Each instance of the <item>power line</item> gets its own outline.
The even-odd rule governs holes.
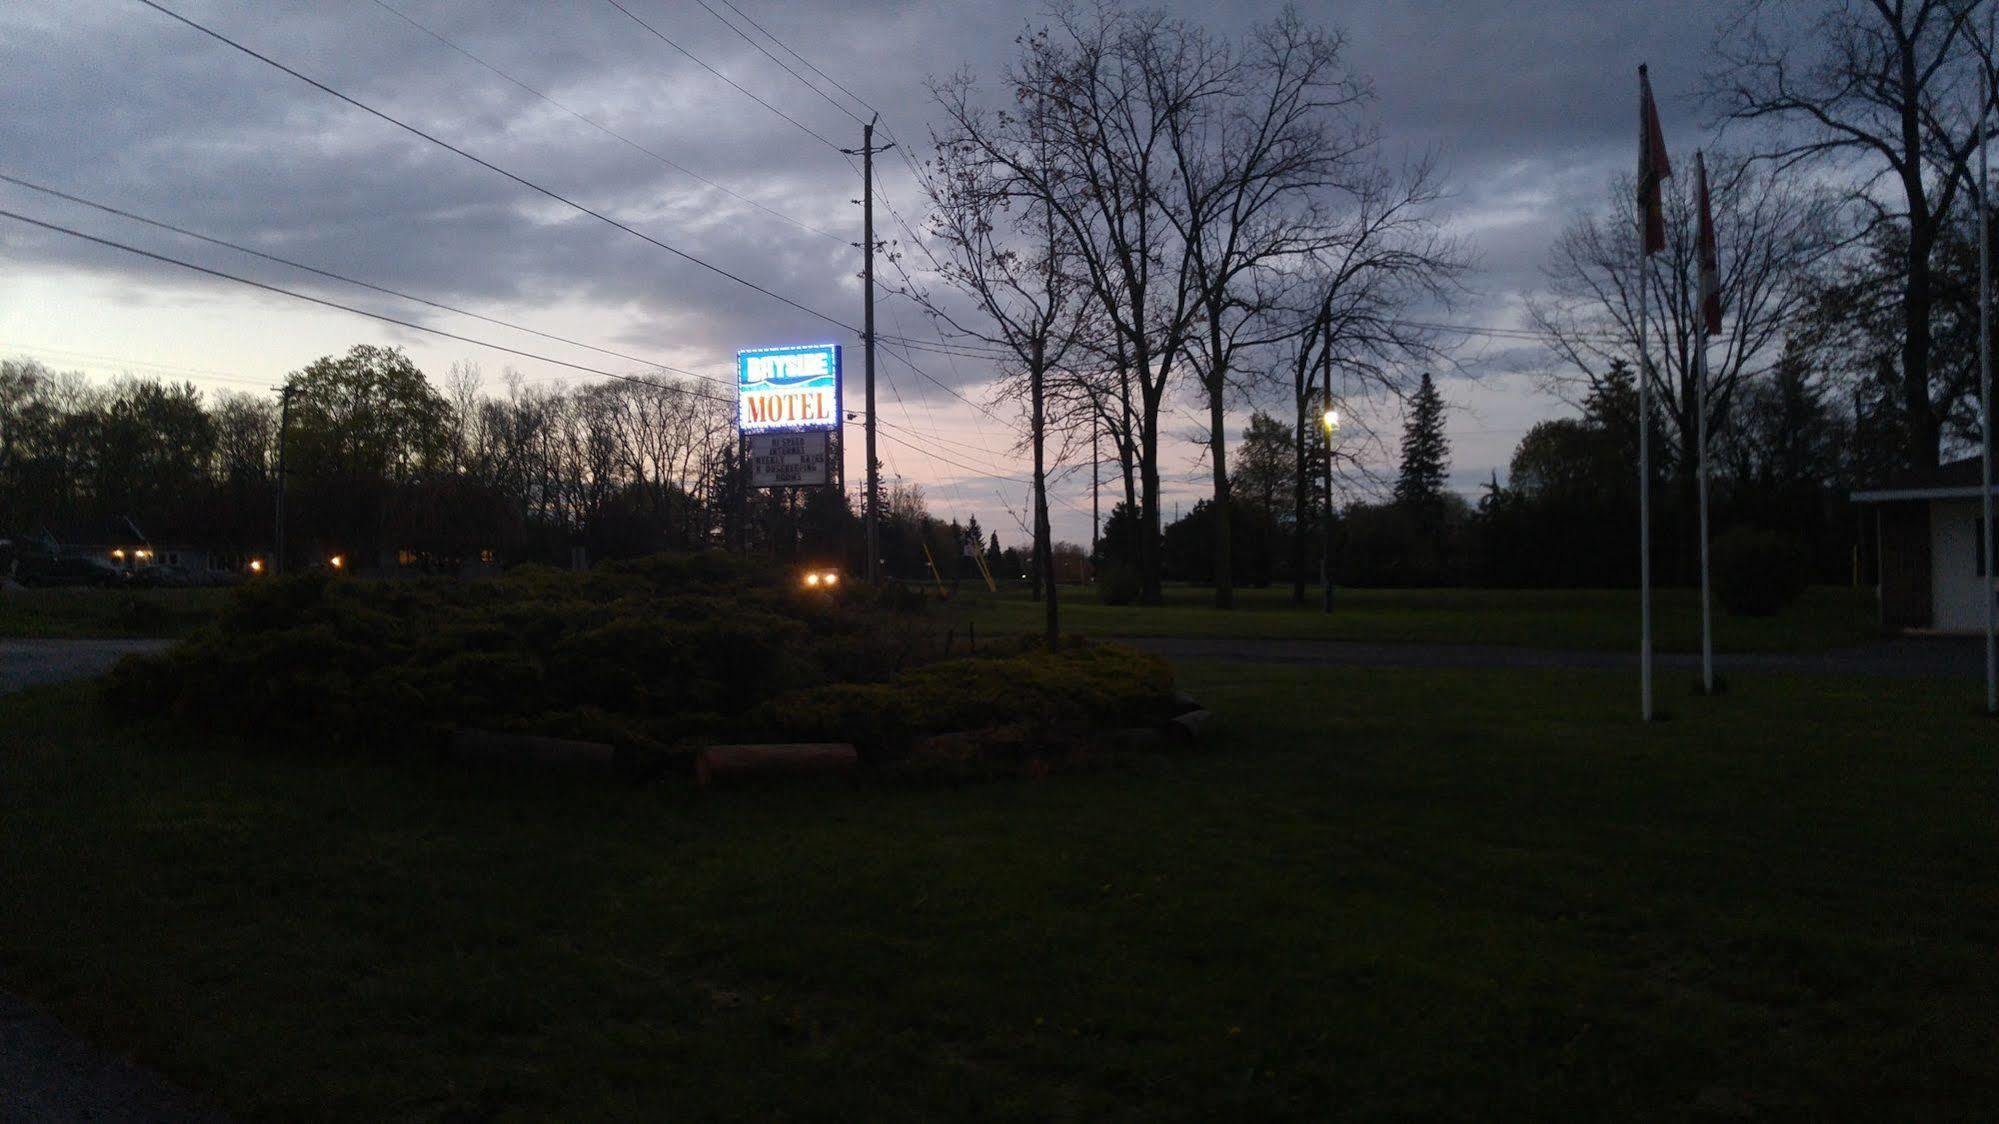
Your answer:
[[[707,375],[520,325],[309,265],[39,184],[0,171],[0,180],[74,203],[337,281],[448,312],[469,317],[543,338],[642,364],[718,383],[727,381],[717,376]]]
[[[617,0],[605,0],[647,31],[716,77],[829,148],[839,151],[838,145],[756,94],[731,79],[636,15]]]
[[[753,18],[749,16],[729,0],[720,0],[724,5],[817,75],[825,79],[849,98],[878,117],[880,112],[863,99],[794,50]]]
[[[136,367],[257,386],[266,389],[275,389],[275,385],[257,377],[234,372],[217,371],[212,369],[184,367],[111,355],[37,345],[0,341],[0,349],[32,354],[36,353],[71,357],[61,361],[74,363],[77,359],[90,360],[127,367]]]
[[[657,389],[675,389],[706,400],[734,407],[735,398],[688,386],[671,386],[640,376],[631,375],[535,353],[406,320],[204,266],[1,208],[0,216],[26,224],[199,273],[417,331],[561,367]],[[968,466],[941,456],[936,459],[986,475],[1000,475],[987,470]],[[905,431],[926,439],[939,440],[939,436],[907,427]],[[520,328],[505,321],[493,321],[502,326]]]
[[[382,0],[373,0],[377,5],[451,49],[517,87],[669,168],[688,176],[730,197],[764,212],[799,229],[837,241],[845,242],[843,237],[806,223],[729,188],[608,127],[511,74]]]
[[[0,216],[54,232],[237,283],[410,329],[554,365],[660,389],[670,388],[645,378],[607,370],[526,351],[405,320],[233,274],[6,210],[0,208]],[[732,399],[693,387],[680,387],[684,392],[713,401],[734,404]]]
[[[770,59],[786,72],[839,111],[854,119],[856,123],[866,123],[860,117],[834,100],[747,34],[718,12],[704,0],[695,0],[699,5],[746,42]]]
[[[851,332],[851,326],[691,254],[643,233],[624,223],[484,159],[305,75],[261,53],[168,8],[154,0],[137,1],[371,115],[460,156],[542,195],[625,232],[704,269],[749,288],[797,310]]]

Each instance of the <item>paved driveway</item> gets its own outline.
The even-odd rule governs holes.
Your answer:
[[[170,640],[150,639],[0,639],[0,696],[35,686],[102,675],[127,654],[157,652],[172,644]]]
[[[1547,649],[1465,644],[1381,643],[1282,639],[1145,637],[1120,639],[1122,643],[1172,659],[1341,666],[1523,668],[1575,667],[1637,670],[1637,651]],[[1976,677],[1984,672],[1982,639],[1973,637],[1904,637],[1868,645],[1818,652],[1716,654],[1716,671],[1726,674],[1752,672],[1853,675],[1901,678]],[[1697,654],[1662,653],[1655,656],[1655,666],[1663,670],[1699,670]]]

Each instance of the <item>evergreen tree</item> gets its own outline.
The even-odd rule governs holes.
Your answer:
[[[1449,457],[1449,446],[1444,432],[1443,403],[1428,372],[1422,376],[1405,425],[1400,472],[1394,491],[1396,504],[1427,515],[1441,514]]]

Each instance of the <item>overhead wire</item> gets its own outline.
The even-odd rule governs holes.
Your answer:
[[[864,123],[862,118],[846,107],[841,105],[744,32],[704,0],[694,1],[747,43],[777,64],[786,73],[826,101],[836,109],[859,123]]]
[[[553,365],[661,389],[669,389],[666,385],[638,376],[604,369],[527,351],[406,320],[219,270],[0,208],[0,216],[50,231],[254,288],[385,322],[409,329]],[[678,389],[697,397],[732,404],[735,400],[693,387],[683,386]]]
[[[618,0],[605,0],[611,5],[654,36],[710,73],[819,142],[837,151],[841,148],[837,144],[730,78],[638,16]]]
[[[520,79],[383,0],[373,0],[377,5],[430,37],[508,82],[608,136],[647,156],[672,170],[688,176],[729,197],[757,209],[798,229],[837,241],[847,241],[843,237],[795,218],[697,172],[580,112],[534,86]]]
[[[197,240],[330,279],[455,314],[473,318],[552,341],[722,384],[728,380],[562,336],[338,273],[287,258],[43,185],[0,171],[0,182],[5,182]]]
[[[327,85],[175,11],[154,0],[136,1],[367,113],[551,199],[633,236],[701,268],[751,289],[799,311],[851,332],[852,326],[694,255],[644,233],[616,219],[498,165]]]

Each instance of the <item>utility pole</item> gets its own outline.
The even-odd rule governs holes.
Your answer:
[[[858,153],[862,157],[864,189],[862,201],[864,222],[863,259],[864,316],[865,451],[867,463],[865,513],[867,556],[866,579],[871,586],[879,582],[879,478],[877,456],[875,366],[876,353],[873,267],[875,247],[873,214],[872,154],[894,147],[890,144],[877,149],[872,142],[874,121],[863,124],[863,143]]]
[[[281,406],[280,425],[277,437],[277,461],[275,511],[275,555],[273,561],[273,574],[281,575],[285,570],[286,538],[285,502],[287,473],[286,453],[289,405],[294,386],[288,380],[281,388]]]

